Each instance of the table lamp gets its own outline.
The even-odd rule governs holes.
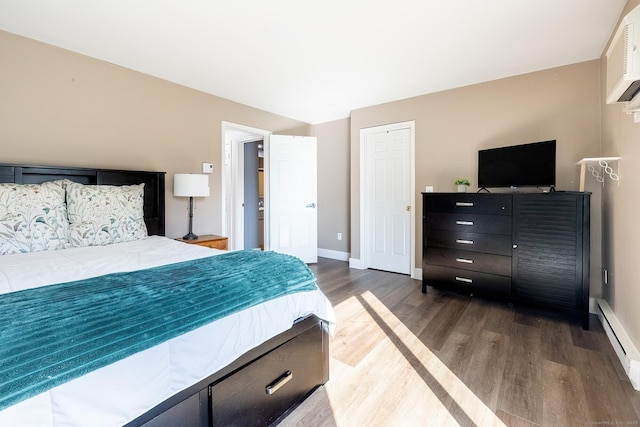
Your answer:
[[[174,178],[173,195],[177,197],[189,197],[189,229],[187,234],[182,238],[186,240],[194,240],[199,237],[192,232],[193,212],[193,197],[206,197],[210,195],[210,192],[208,183],[209,179],[208,175],[198,174],[175,174]]]

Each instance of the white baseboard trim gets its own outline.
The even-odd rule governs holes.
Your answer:
[[[597,306],[598,310],[597,314],[614,349],[629,378],[634,389],[640,391],[640,353],[631,340],[613,311],[605,300],[601,299],[597,299]]]
[[[414,268],[414,272],[413,273],[412,278],[418,280],[422,280],[422,268]]]
[[[318,248],[317,251],[319,257],[322,257],[337,260],[344,261],[348,261],[350,253],[332,250]]]
[[[349,266],[350,268],[363,270],[366,269],[360,259],[353,258],[349,258]]]

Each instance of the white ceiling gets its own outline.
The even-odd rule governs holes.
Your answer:
[[[348,117],[352,110],[368,106],[525,73],[599,58],[627,0],[225,0],[0,0],[0,29],[35,39],[264,110],[313,124]]]

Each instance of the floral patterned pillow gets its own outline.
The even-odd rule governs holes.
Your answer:
[[[96,185],[85,185],[71,182],[67,182],[67,205],[69,220],[69,241],[72,247],[97,246],[137,240],[148,237],[143,215],[144,192],[144,184],[124,186]]]
[[[53,181],[40,184],[20,184],[6,183],[0,184],[0,255],[60,249],[68,247],[68,224],[65,200],[65,190],[63,181]]]

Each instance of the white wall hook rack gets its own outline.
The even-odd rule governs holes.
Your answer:
[[[604,186],[605,175],[619,184],[620,177],[619,164],[620,157],[597,157],[593,158],[584,158],[577,162],[576,164],[581,166],[580,175],[580,186],[579,191],[584,191],[586,170],[589,170],[596,180]],[[617,173],[610,165],[611,164],[615,165]]]

